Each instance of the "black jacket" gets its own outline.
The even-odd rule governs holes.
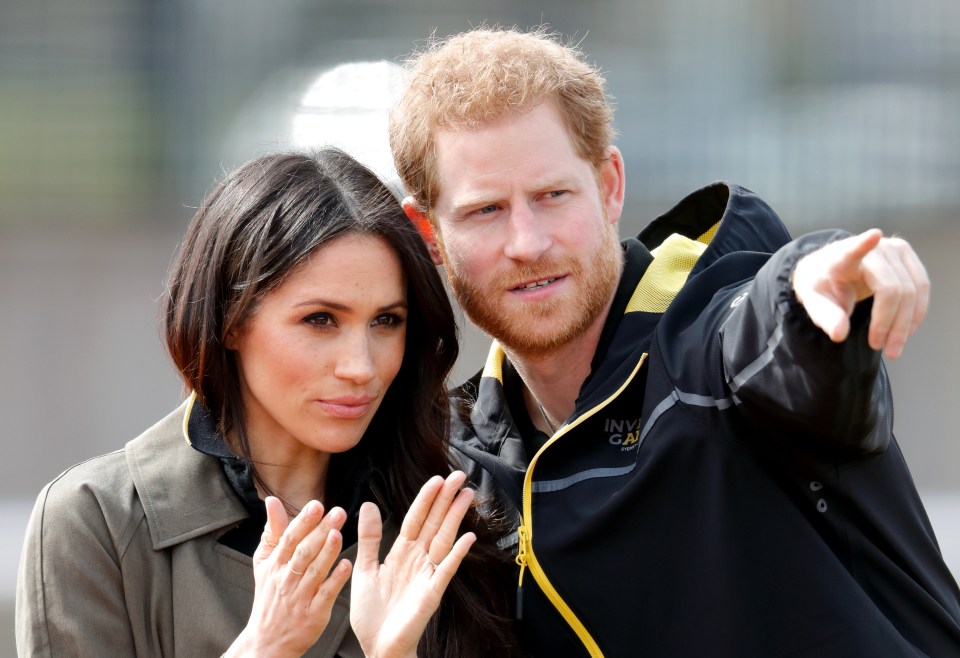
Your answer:
[[[935,537],[893,434],[890,389],[880,356],[866,344],[869,302],[856,309],[850,339],[835,345],[813,325],[793,296],[788,277],[800,256],[845,234],[824,231],[793,242],[774,212],[751,192],[732,185],[716,184],[694,193],[624,246],[627,262],[588,377],[571,416],[535,455],[526,450],[533,429],[520,403],[508,404],[521,383],[496,343],[484,371],[458,390],[454,402],[453,447],[485,499],[522,517],[514,545],[520,565],[519,631],[536,656],[960,656],[960,591],[941,558]]]

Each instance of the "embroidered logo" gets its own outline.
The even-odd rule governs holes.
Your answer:
[[[621,451],[628,451],[636,448],[639,442],[641,418],[622,420],[618,420],[607,417],[604,424],[604,430],[608,435],[608,442],[613,445],[620,446]]]

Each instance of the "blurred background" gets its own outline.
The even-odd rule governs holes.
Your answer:
[[[898,408],[895,427],[953,573],[960,573],[960,450],[950,409],[960,398],[959,308],[950,289],[960,275],[960,111],[960,4],[952,0],[726,0],[573,1],[355,0],[3,0],[0,11],[0,409],[10,470],[0,482],[0,655],[13,655],[12,606],[17,562],[29,508],[42,485],[80,459],[119,448],[180,402],[181,388],[160,344],[157,305],[173,250],[206,189],[225,170],[266,151],[338,142],[389,179],[392,175],[385,130],[386,110],[398,83],[397,63],[430,34],[445,35],[485,23],[529,27],[544,23],[574,40],[608,74],[627,171],[628,197],[621,235],[633,234],[691,190],[720,178],[740,182],[771,202],[795,235],[826,226],[880,227],[908,238],[926,263],[934,285],[932,309],[902,360],[889,364]],[[466,347],[456,377],[463,378],[481,365],[487,340],[465,328]]]

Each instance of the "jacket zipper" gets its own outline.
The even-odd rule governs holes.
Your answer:
[[[523,577],[526,567],[526,556],[528,536],[527,529],[521,520],[521,524],[518,528],[518,553],[515,561],[520,567],[517,590],[516,607],[516,619],[520,621],[523,617],[523,598],[522,593]]]
[[[563,600],[550,582],[532,550],[532,475],[537,462],[547,449],[563,436],[583,422],[594,415],[619,396],[632,381],[646,360],[648,354],[644,353],[631,373],[613,394],[596,406],[576,418],[572,423],[560,427],[532,458],[525,475],[522,496],[522,511],[521,522],[518,528],[518,544],[516,562],[520,568],[517,592],[517,618],[522,619],[522,591],[523,579],[526,568],[530,568],[531,574],[549,600],[577,635],[592,657],[602,657],[603,653],[587,629]]]

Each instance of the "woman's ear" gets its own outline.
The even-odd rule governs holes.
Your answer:
[[[236,345],[238,336],[238,331],[236,327],[227,332],[224,338],[224,342],[223,343],[226,348],[231,351],[235,351],[237,349]]]
[[[442,264],[434,233],[434,228],[427,216],[418,208],[413,198],[409,196],[403,199],[402,204],[404,211],[409,219],[411,220],[426,244],[429,253],[434,263],[439,266]]]

